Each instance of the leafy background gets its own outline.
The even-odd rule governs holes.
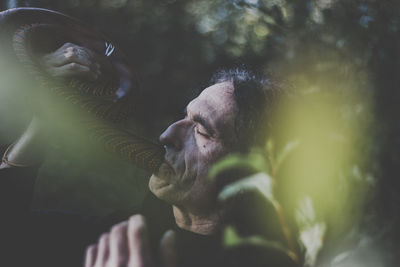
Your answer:
[[[40,0],[0,1],[0,10],[18,6],[44,7],[60,11],[78,18],[109,36],[126,54],[128,60],[140,75],[145,92],[142,110],[135,119],[145,123],[145,131],[155,138],[172,121],[180,117],[185,105],[200,89],[205,87],[213,72],[220,68],[244,64],[264,73],[270,74],[284,81],[286,85],[294,88],[299,97],[293,104],[323,102],[321,98],[332,93],[339,96],[338,101],[330,104],[337,113],[331,119],[340,121],[339,138],[347,131],[356,131],[349,145],[353,153],[344,164],[341,174],[335,173],[335,185],[346,193],[336,210],[325,211],[325,217],[335,217],[338,211],[348,217],[357,213],[357,224],[381,242],[382,250],[397,251],[400,234],[398,225],[400,200],[399,194],[398,169],[400,165],[398,109],[400,77],[400,13],[400,2],[396,0],[233,0],[229,1],[217,0]],[[50,155],[41,171],[35,194],[34,207],[44,208],[71,209],[82,213],[105,214],[116,209],[129,210],[140,203],[146,192],[147,174],[115,159],[102,151],[95,150],[101,157],[94,159],[79,146],[63,146],[62,141],[51,144]],[[297,138],[280,125],[276,130],[276,151],[280,151],[288,141]],[[282,174],[282,188],[290,188],[292,181]],[[322,116],[322,121],[311,121],[309,127],[316,123],[333,131]],[[400,256],[390,253],[388,261]],[[336,191],[332,190],[330,200],[334,200]],[[347,221],[346,231],[354,221]],[[314,102],[310,97],[315,95],[320,96]],[[313,140],[309,140],[305,143],[312,147]],[[82,143],[91,141],[81,139]],[[294,197],[290,202],[299,200]]]

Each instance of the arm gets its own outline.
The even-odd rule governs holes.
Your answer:
[[[42,161],[46,143],[43,134],[42,122],[38,117],[34,116],[28,127],[18,140],[8,147],[1,150],[2,160],[0,163],[0,210],[6,214],[15,214],[24,211],[28,211],[33,192],[33,189],[37,171]],[[95,62],[94,53],[87,49],[70,43],[67,43],[52,53],[43,56],[42,63],[47,72],[55,77],[59,77],[82,76],[92,80],[96,79],[99,73],[98,64],[93,62]]]
[[[28,212],[33,192],[37,172],[43,157],[43,149],[42,138],[40,132],[39,120],[35,117],[31,122],[26,130],[18,140],[12,145],[7,148],[2,150],[3,155],[0,167],[0,209],[4,214],[9,216],[16,215]]]
[[[27,128],[18,140],[12,145],[7,148],[3,155],[1,164],[0,169],[15,168],[21,167],[20,168],[36,166],[38,167],[41,163],[43,156],[43,148],[42,139],[40,131],[40,120],[36,117],[34,117]]]

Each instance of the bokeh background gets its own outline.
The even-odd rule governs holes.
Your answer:
[[[2,0],[0,10],[24,6],[50,8],[78,18],[110,37],[126,54],[127,60],[140,75],[144,94],[140,112],[132,120],[144,125],[144,131],[154,138],[174,120],[181,117],[186,103],[207,85],[212,73],[221,68],[245,65],[261,73],[273,76],[290,89],[295,97],[284,105],[276,120],[274,134],[275,154],[291,142],[300,140],[302,148],[281,167],[281,186],[278,194],[287,205],[288,213],[292,214],[300,198],[305,195],[312,196],[320,215],[328,224],[327,240],[357,234],[358,242],[353,236],[347,246],[358,247],[372,243],[374,253],[379,246],[379,256],[373,257],[375,266],[389,266],[398,260],[400,201],[399,191],[400,135],[398,119],[400,94],[400,2],[395,0],[174,0]],[[80,145],[89,141],[84,140],[73,145],[52,141],[46,161],[40,172],[33,204],[34,208],[67,209],[86,214],[103,215],[118,209],[127,212],[139,205],[147,191],[147,174],[125,163],[96,148],[98,157],[94,158]],[[10,142],[23,127],[22,124],[13,131],[1,131],[2,143]],[[3,117],[7,117],[5,107],[0,108]],[[339,258],[334,266],[343,266]]]

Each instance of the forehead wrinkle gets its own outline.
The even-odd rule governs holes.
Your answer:
[[[199,116],[201,117],[209,123],[215,129],[216,129],[214,121],[212,118],[214,118],[213,114],[217,114],[217,110],[211,105],[205,101],[200,100],[196,98],[189,103],[187,107],[187,114],[192,120],[194,116]]]
[[[234,92],[233,88],[233,84],[230,82],[221,82],[223,83],[218,83],[211,86],[202,91],[202,93],[198,96],[200,97],[203,95],[207,95],[211,100],[215,102],[219,102],[222,97],[228,96],[228,98],[233,98],[233,92]]]
[[[202,91],[200,95],[191,102],[197,101],[196,102],[202,101],[202,105],[206,105],[206,110],[211,110],[212,114],[218,113],[220,111],[221,114],[226,113],[226,109],[231,108],[235,105],[233,94],[233,88],[231,82],[222,82],[224,83],[219,83],[209,87]],[[227,101],[222,101],[223,98]]]

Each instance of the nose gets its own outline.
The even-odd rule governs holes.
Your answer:
[[[178,151],[182,149],[186,134],[187,132],[188,124],[184,119],[173,123],[160,135],[159,139],[162,144],[170,148],[173,148]]]

